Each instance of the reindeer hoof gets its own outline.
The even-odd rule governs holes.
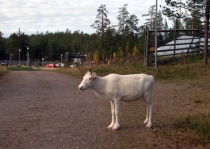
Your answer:
[[[119,125],[115,125],[112,129],[113,130],[118,130],[119,129]]]
[[[146,128],[151,128],[152,124],[149,124],[149,122],[146,126]]]
[[[119,128],[112,128],[113,131],[119,130]]]
[[[148,122],[148,120],[145,120],[143,123],[143,124],[147,124]]]
[[[108,127],[110,126],[106,127],[107,129],[112,130],[112,127]]]

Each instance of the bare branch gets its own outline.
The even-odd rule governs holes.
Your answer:
[[[81,70],[79,66],[78,69],[83,73],[85,73],[85,71]]]
[[[94,72],[99,69],[104,65],[102,64],[101,63],[100,67],[97,68],[92,71],[93,72]]]

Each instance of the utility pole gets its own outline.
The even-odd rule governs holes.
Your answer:
[[[205,33],[204,37],[205,35],[204,42],[204,64],[205,66],[208,65],[208,38],[209,24],[209,7],[208,0],[206,0],[206,6],[205,10],[206,8],[205,12],[206,10],[205,15],[206,20],[205,18],[206,21],[205,28]]]
[[[156,0],[156,8],[155,21],[155,70],[158,70],[157,65],[157,14],[158,4],[158,0]]]

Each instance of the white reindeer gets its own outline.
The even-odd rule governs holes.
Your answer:
[[[145,121],[142,123],[147,124],[146,127],[150,128],[152,124],[152,101],[151,99],[154,80],[153,76],[151,76],[144,74],[119,75],[117,74],[110,74],[104,77],[100,77],[96,75],[96,73],[91,71],[91,68],[84,76],[82,81],[78,87],[78,89],[83,90],[88,89],[88,88],[92,89],[95,94],[109,99],[111,104],[111,109],[112,119],[111,124],[106,128],[110,129],[115,130],[119,129],[120,124],[119,121],[119,117],[120,101],[124,101],[129,102],[138,100],[142,98],[146,105],[147,110],[146,117]]]

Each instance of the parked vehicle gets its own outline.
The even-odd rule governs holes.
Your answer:
[[[2,61],[1,64],[1,66],[8,66],[8,62],[6,61]]]
[[[56,67],[64,67],[64,63],[58,63],[54,65],[58,66]]]
[[[47,64],[46,67],[49,68],[57,68],[57,66],[56,65],[51,63],[52,64]]]

